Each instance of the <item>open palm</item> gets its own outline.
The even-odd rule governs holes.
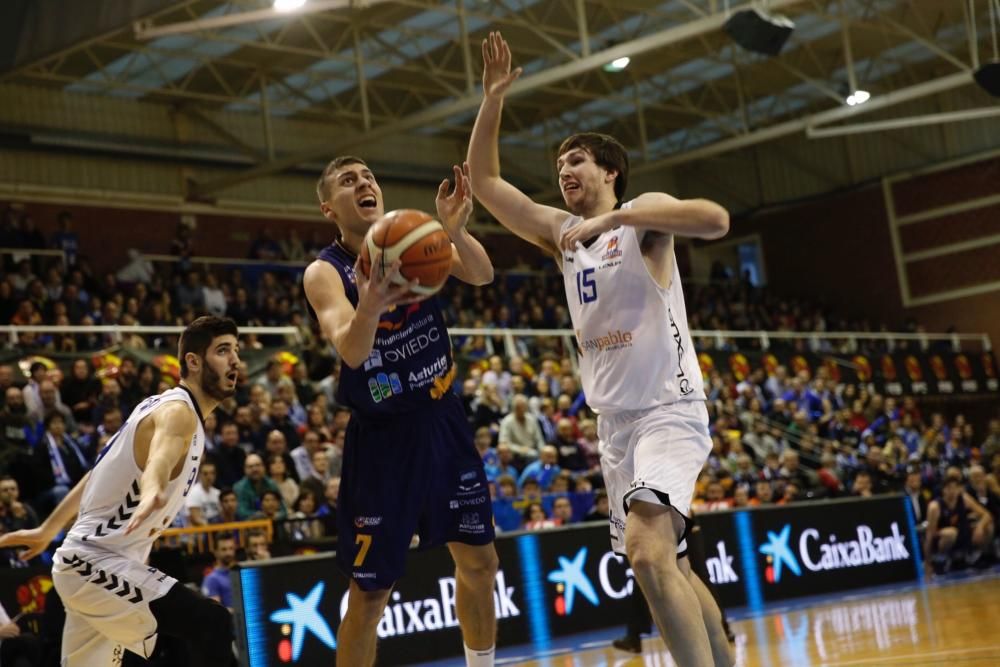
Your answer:
[[[485,95],[489,96],[502,97],[523,71],[520,67],[511,72],[511,53],[508,45],[499,32],[491,32],[487,39],[483,40],[482,46],[484,65],[483,86]]]
[[[436,200],[436,205],[438,217],[448,234],[453,237],[463,229],[467,223],[473,207],[468,164],[464,163],[462,167],[454,166],[455,185],[453,191],[449,194],[450,183],[447,178],[441,183]]]

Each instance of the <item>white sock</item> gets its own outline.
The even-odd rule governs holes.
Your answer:
[[[466,659],[466,663],[467,667],[493,667],[495,654],[495,645],[485,649],[471,649],[467,646],[464,646]]]

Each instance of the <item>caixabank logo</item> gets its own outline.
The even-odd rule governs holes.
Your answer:
[[[845,540],[832,533],[824,535],[816,528],[810,527],[799,532],[797,541],[792,539],[792,524],[786,523],[779,532],[767,531],[767,543],[760,546],[758,551],[766,557],[765,580],[770,584],[779,584],[787,572],[799,577],[803,575],[804,571],[819,572],[854,568],[910,559],[910,553],[906,546],[906,537],[900,530],[898,523],[892,521],[888,535],[878,536],[867,524],[858,524],[850,539]]]
[[[307,632],[314,635],[320,642],[332,650],[336,650],[336,640],[327,622],[320,613],[318,608],[323,596],[325,583],[321,581],[316,584],[303,598],[292,592],[286,593],[287,607],[273,612],[270,616],[271,622],[280,624],[283,638],[277,645],[278,660],[282,663],[297,662],[301,656]]]

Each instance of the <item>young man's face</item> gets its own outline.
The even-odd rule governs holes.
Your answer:
[[[213,339],[204,355],[200,381],[202,390],[213,398],[221,401],[235,394],[240,360],[238,342],[235,336],[227,334]]]
[[[609,194],[614,198],[614,184],[617,174],[597,165],[592,154],[585,149],[576,147],[559,156],[556,164],[560,188],[565,203],[570,212],[578,214],[591,210],[604,195]]]
[[[382,193],[371,170],[366,166],[359,163],[344,164],[326,179],[328,199],[320,204],[325,218],[334,222],[343,229],[362,234],[385,213]]]

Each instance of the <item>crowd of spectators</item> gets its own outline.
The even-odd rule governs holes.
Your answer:
[[[303,301],[295,267],[235,267],[216,274],[186,262],[154,268],[136,254],[120,272],[94,276],[74,237],[71,216],[60,216],[58,233],[46,241],[27,217],[6,214],[0,245],[59,248],[66,258],[24,258],[0,275],[0,319],[18,324],[185,324],[204,312],[231,316],[241,325],[295,325],[301,335],[301,361],[290,368],[274,358],[261,376],[251,379],[244,367],[237,394],[206,420],[209,455],[177,524],[190,526],[263,517],[277,522],[287,539],[308,540],[333,537],[344,434],[349,412],[333,401],[338,369],[334,351],[316,334]],[[698,482],[694,511],[903,491],[913,497],[919,520],[926,520],[929,504],[953,478],[997,520],[1000,516],[1000,421],[991,421],[988,433],[980,434],[961,415],[925,414],[915,399],[884,397],[861,385],[835,385],[822,369],[792,375],[780,366],[769,374],[759,368],[741,381],[715,370],[707,380],[713,451]],[[542,528],[609,516],[599,465],[596,421],[584,398],[566,339],[558,337],[516,337],[512,357],[502,338],[457,335],[453,340],[462,371],[457,386],[489,475],[498,530]],[[96,456],[140,400],[169,386],[156,367],[124,358],[116,371],[99,378],[89,358],[77,358],[64,378],[39,361],[25,374],[15,365],[0,365],[0,523],[5,531],[37,524],[89,469]],[[510,272],[488,287],[448,286],[439,298],[452,327],[570,328],[558,275]],[[816,304],[779,298],[743,280],[721,277],[688,293],[691,327],[783,330],[872,329],[867,323],[833,318]],[[173,350],[177,342],[170,336],[110,338],[101,332],[22,336],[17,346],[24,351],[82,352],[112,344]],[[279,242],[264,232],[253,243],[252,256],[269,261],[309,258],[319,246],[291,237]],[[170,252],[187,260],[197,255],[190,230],[182,225]],[[969,551],[994,554],[993,532],[977,522]],[[285,340],[247,337],[244,348],[286,344]]]

